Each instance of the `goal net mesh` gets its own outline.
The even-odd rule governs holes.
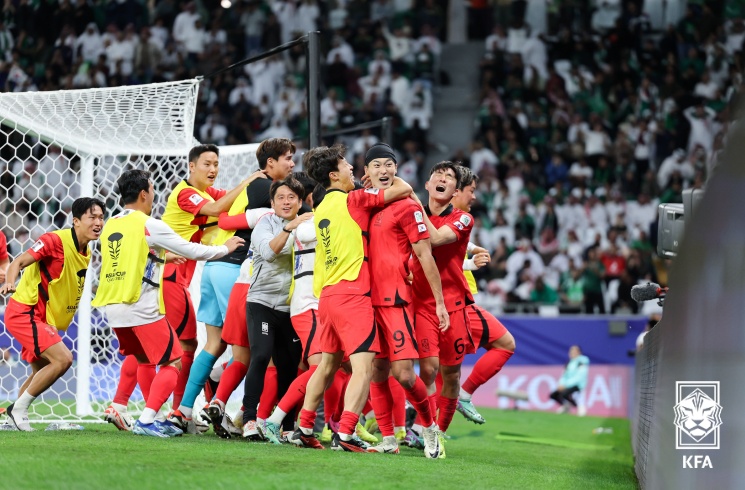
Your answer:
[[[187,152],[196,142],[193,137],[199,79],[130,87],[49,92],[0,94],[0,229],[7,236],[11,259],[28,249],[39,236],[48,231],[71,226],[70,206],[80,196],[97,196],[106,202],[106,217],[122,210],[114,192],[116,180],[123,171],[134,168],[150,170],[156,191],[155,217],[161,217],[169,191],[188,174]],[[73,367],[31,406],[29,416],[32,422],[98,420],[112,399],[118,382],[121,360],[115,335],[98,312],[90,309],[90,301],[97,282],[100,261],[98,243],[92,243],[94,253],[79,311],[63,339],[74,355]],[[8,334],[3,322],[0,326],[0,403],[16,398],[21,384],[31,372],[30,366],[20,360],[20,345]],[[221,169],[217,186],[231,188],[256,169],[255,145],[221,147]],[[198,274],[192,290],[198,303]],[[138,389],[131,398],[132,403],[142,400]],[[4,310],[7,300],[0,297],[0,310]]]

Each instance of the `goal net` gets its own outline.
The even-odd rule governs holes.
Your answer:
[[[76,197],[93,196],[105,199],[107,218],[121,209],[114,193],[116,179],[125,169],[138,168],[151,171],[157,195],[153,216],[161,216],[169,191],[187,172],[186,154],[195,142],[193,136],[199,79],[130,87],[49,92],[0,94],[0,228],[7,236],[12,258],[27,249],[43,232],[71,226],[70,207]],[[90,302],[98,277],[99,264],[98,243],[93,243],[94,254],[77,316],[62,338],[74,355],[73,367],[31,406],[30,420],[40,422],[56,420],[82,421],[101,414],[112,398],[117,385],[121,360],[115,335],[97,311],[91,309]],[[0,403],[15,399],[20,385],[30,372],[30,366],[20,360],[20,345],[7,333],[3,323],[0,334]],[[235,170],[220,172],[225,187],[248,173],[251,165],[245,155],[251,151],[251,144],[224,150],[223,163],[235,161]],[[0,298],[0,309],[4,309],[7,298]],[[137,391],[131,400],[142,399]]]

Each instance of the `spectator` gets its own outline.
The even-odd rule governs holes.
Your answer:
[[[587,413],[584,405],[579,405],[574,399],[574,394],[585,389],[587,383],[589,371],[589,357],[582,355],[579,345],[572,345],[569,350],[569,361],[560,379],[556,390],[550,394],[550,398],[557,402],[560,406],[559,413],[566,413],[571,406],[576,407],[578,416],[583,416]]]

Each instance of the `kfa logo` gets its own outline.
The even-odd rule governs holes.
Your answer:
[[[720,432],[722,407],[720,403],[720,381],[676,381],[676,388],[675,422],[676,428],[676,449],[720,449]],[[687,462],[684,457],[684,467]],[[709,468],[711,464],[709,460]]]
[[[118,267],[118,260],[121,248],[121,241],[123,237],[121,233],[116,232],[109,235],[108,240],[108,251],[109,255],[113,262],[113,267],[116,268]]]

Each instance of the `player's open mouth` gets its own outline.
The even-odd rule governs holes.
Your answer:
[[[390,181],[390,178],[388,177],[382,177],[379,179],[381,183],[386,183]]]
[[[435,187],[435,190],[438,192],[445,192],[446,188],[446,186],[441,184]]]

